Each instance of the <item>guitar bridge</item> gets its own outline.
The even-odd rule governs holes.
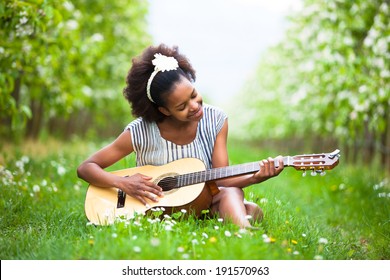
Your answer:
[[[123,208],[125,205],[126,195],[125,191],[124,193],[121,189],[118,189],[118,196],[117,194],[118,199],[117,204],[117,208]]]

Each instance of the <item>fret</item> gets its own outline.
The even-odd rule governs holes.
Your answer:
[[[183,186],[182,178],[184,177],[181,176],[177,176],[177,185],[179,186]]]
[[[289,156],[285,156],[287,157],[283,157],[283,162],[285,166],[291,166],[291,162],[290,164],[291,160],[291,157]]]

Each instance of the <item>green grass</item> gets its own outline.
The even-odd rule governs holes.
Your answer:
[[[390,182],[384,171],[360,166],[349,166],[341,160],[340,165],[325,176],[302,177],[300,173],[289,167],[278,177],[245,189],[247,199],[257,202],[264,210],[265,218],[258,231],[241,231],[232,223],[224,223],[216,218],[197,219],[178,215],[165,217],[160,221],[157,212],[148,217],[140,216],[132,220],[118,222],[112,226],[98,227],[89,224],[84,215],[84,201],[87,184],[78,179],[75,171],[79,163],[99,147],[85,143],[29,143],[22,147],[4,146],[0,155],[0,206],[1,210],[0,225],[0,259],[35,259],[39,260],[58,259],[62,260],[93,259],[116,260],[120,259],[161,260],[175,259],[204,260],[244,259],[295,260],[328,259],[332,260],[347,259],[367,260],[390,259]],[[273,151],[260,150],[234,141],[229,150],[232,164],[247,162],[275,155]],[[130,158],[117,163],[112,169],[127,167],[134,159]]]

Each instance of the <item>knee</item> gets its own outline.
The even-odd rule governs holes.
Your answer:
[[[231,187],[224,187],[226,188],[222,188],[220,191],[222,197],[237,198],[243,200],[244,196],[244,193],[242,189],[241,188]]]

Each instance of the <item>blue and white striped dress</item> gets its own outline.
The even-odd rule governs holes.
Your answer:
[[[222,128],[227,116],[220,108],[205,104],[203,106],[203,117],[199,122],[195,139],[190,143],[186,145],[178,145],[163,138],[160,133],[158,126],[155,122],[145,122],[142,118],[138,118],[125,127],[130,131],[133,145],[136,156],[136,162],[137,166],[150,165],[163,165],[178,159],[185,158],[197,158],[202,160],[205,164],[207,169],[212,168],[212,153],[217,135]]]

